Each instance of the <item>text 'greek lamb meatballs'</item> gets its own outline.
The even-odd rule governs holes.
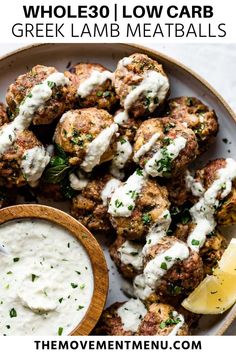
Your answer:
[[[118,97],[115,92],[112,82],[113,78],[113,74],[107,69],[103,66],[99,64],[89,63],[80,63],[71,67],[65,74],[70,80],[77,91],[76,106],[79,108],[84,108],[95,107],[99,109],[104,109],[110,111],[117,105],[119,101]]]
[[[85,109],[72,110],[65,113],[60,120],[56,128],[54,139],[55,143],[59,145],[68,155],[70,164],[79,166],[86,172],[91,172],[94,167],[113,158],[116,145],[118,126],[114,121],[112,116],[107,111],[95,108],[83,108]]]
[[[142,123],[138,130],[135,139],[133,160],[141,166],[147,173],[153,177],[172,177],[181,174],[196,157],[197,153],[198,145],[195,134],[191,129],[187,128],[181,123],[167,117],[162,119],[156,118],[148,119]]]
[[[66,85],[56,85],[52,82],[48,81],[48,84],[52,90],[52,95],[46,101],[34,114],[32,121],[33,125],[49,124],[60,117],[65,111],[72,108],[75,102],[75,98],[76,90],[74,86],[70,84],[69,79]],[[19,111],[19,107],[28,97],[32,98],[31,90],[38,85],[42,84],[48,77],[58,71],[53,67],[49,67],[41,65],[37,65],[30,71],[25,74],[19,76],[14,83],[9,86],[6,96],[6,100],[13,118],[17,116]]]
[[[155,111],[159,107],[162,105],[169,93],[169,81],[162,67],[162,65],[145,55],[136,53],[124,58],[120,60],[114,74],[114,84],[116,92],[120,99],[120,103],[126,113],[136,118],[140,117],[144,117]]]

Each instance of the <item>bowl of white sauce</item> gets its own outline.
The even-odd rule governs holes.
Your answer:
[[[105,305],[108,287],[108,275],[106,262],[102,250],[94,237],[82,224],[69,215],[59,210],[44,205],[17,205],[0,210],[0,335],[88,335],[96,324]]]

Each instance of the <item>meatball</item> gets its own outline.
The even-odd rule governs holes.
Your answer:
[[[132,182],[130,188],[131,197],[135,197],[134,207],[128,206],[129,210],[131,213],[130,217],[122,216],[117,216],[117,212],[122,204],[122,200],[116,199],[116,192],[113,194],[111,202],[109,206],[109,210],[111,222],[117,233],[119,235],[131,240],[142,239],[152,227],[154,227],[164,212],[168,209],[169,205],[168,197],[166,188],[161,186],[153,179],[149,179],[147,178],[142,186],[140,194],[137,195],[135,191],[132,191]],[[123,185],[123,187],[129,185],[129,181],[135,174],[139,173],[138,169]],[[117,193],[120,196],[120,192],[118,188]],[[113,206],[118,209],[114,210],[113,211]],[[168,210],[166,214],[168,217]]]
[[[189,335],[189,328],[182,315],[176,311],[172,306],[165,304],[161,303],[157,304],[155,303],[150,306],[147,313],[142,321],[142,322],[136,335],[148,335],[152,336],[169,335],[173,334],[179,336],[185,335]]]
[[[19,107],[24,101],[25,98],[30,97],[31,91],[35,86],[41,83],[45,80],[52,74],[58,71],[53,67],[48,67],[41,65],[37,65],[30,71],[25,74],[19,76],[14,83],[9,86],[6,96],[6,100],[9,106],[10,111],[15,117],[18,113]],[[73,107],[75,99],[75,88],[70,84],[64,86],[60,86],[52,85],[48,82],[52,90],[52,95],[47,101],[44,106],[37,110],[32,121],[34,125],[48,124],[52,123],[55,119],[59,118],[65,111]]]
[[[133,279],[137,275],[141,273],[143,269],[143,259],[142,252],[143,244],[127,240],[123,237],[119,236],[115,241],[110,247],[110,255],[123,277],[129,279]]]
[[[44,149],[42,145],[31,131],[26,130],[22,132],[18,132],[16,139],[11,146],[0,158],[0,176],[1,184],[9,188],[15,186],[19,187],[24,185],[28,183],[34,185],[34,182],[40,178],[44,169],[49,162],[50,158],[46,151]],[[31,155],[30,152],[34,151],[33,149],[38,147],[38,149],[34,152],[36,153]]]
[[[139,300],[134,299],[130,299],[129,301],[122,303],[115,303],[105,310],[102,315],[95,329],[95,334],[102,335],[113,335],[121,336],[119,335],[127,336],[136,334],[144,316],[146,315],[147,311],[143,303]]]
[[[232,182],[232,187],[230,193],[222,197],[222,195],[226,189],[226,184],[223,184],[219,192],[217,197],[220,201],[218,206],[216,212],[215,218],[218,225],[232,225],[236,223],[236,190],[235,192],[236,184],[236,178]],[[217,159],[210,162],[203,168],[196,171],[195,177],[196,181],[200,181],[200,182],[207,191],[218,178],[218,171],[225,168],[227,164],[227,159],[221,159]],[[234,160],[228,159],[232,162]]]
[[[136,118],[146,116],[155,111],[158,106],[162,105],[169,92],[169,81],[163,69],[161,64],[150,58],[147,55],[135,53],[130,56],[119,61],[118,65],[114,73],[114,84],[116,92],[120,99],[120,103],[126,112],[130,113],[130,115]]]
[[[118,102],[118,97],[115,92],[112,83],[113,74],[103,66],[99,64],[85,63],[80,63],[71,67],[69,72],[64,73],[71,81],[76,88],[77,92],[77,106],[84,108],[92,107],[96,107],[100,109],[105,109],[111,111]]]
[[[118,125],[114,123],[113,118],[107,111],[94,108],[83,108],[85,109],[71,110],[65,113],[62,117],[56,128],[54,137],[55,143],[59,145],[69,156],[69,161],[71,165],[79,165],[86,172],[91,172],[94,167],[113,158],[116,147],[116,133],[118,130]]]
[[[193,97],[180,97],[169,100],[168,105],[168,115],[175,119],[187,124],[187,126],[193,130],[196,135],[198,141],[199,147],[199,153],[206,151],[209,145],[214,139],[217,134],[219,128],[218,123],[217,117],[214,111],[210,109],[198,99]]]
[[[108,199],[114,189],[120,184],[120,180],[114,179],[111,175],[107,174],[103,176],[98,176],[89,182],[86,187],[82,190],[81,194],[79,194],[72,199],[71,214],[90,230],[93,232],[97,232],[101,231],[107,233],[112,231],[112,228],[107,211],[107,207]]]
[[[173,237],[165,237],[160,240],[158,244],[149,247],[146,253],[144,261],[144,271],[148,272],[150,267],[150,262],[158,256],[164,253],[166,253],[165,261],[161,265],[161,269],[165,269],[164,275],[156,283],[156,293],[161,296],[169,295],[173,296],[182,295],[186,296],[195,289],[202,280],[204,276],[204,273],[202,260],[198,253],[189,249],[189,256],[182,260],[175,259],[174,264],[168,269],[168,262],[174,260],[168,257],[168,250],[176,245],[176,244],[185,245],[184,243],[172,236]]]
[[[186,127],[181,123],[167,117],[162,119],[154,118],[144,121],[138,130],[135,138],[134,153],[134,160],[152,176],[172,177],[181,174],[196,157],[198,146],[194,132],[190,129]]]
[[[9,121],[9,119],[7,114],[7,110],[5,104],[1,103],[0,104],[0,127],[6,123],[10,122]]]

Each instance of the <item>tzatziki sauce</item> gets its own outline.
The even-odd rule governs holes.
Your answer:
[[[8,253],[1,255],[0,272],[0,335],[67,335],[77,326],[84,316],[90,304],[93,293],[94,284],[92,268],[89,257],[81,244],[65,229],[52,222],[36,219],[22,219],[8,222],[0,226],[0,243],[7,247]]]

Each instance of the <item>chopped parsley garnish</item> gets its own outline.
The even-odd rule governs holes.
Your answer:
[[[119,141],[120,141],[121,144],[125,144],[127,142],[125,138],[123,137],[121,137]]]
[[[129,205],[128,208],[128,210],[132,211],[134,207],[133,205]]]
[[[136,252],[130,252],[130,255],[132,256],[136,256],[140,253]]]
[[[17,317],[17,313],[15,309],[13,307],[9,312],[10,317],[12,318]]]
[[[175,325],[179,323],[180,322],[181,322],[180,318],[176,317],[178,318],[169,318],[165,321],[162,321],[159,326],[162,330],[163,329],[167,326]]]
[[[40,277],[34,274],[32,274],[31,277],[32,282],[33,282],[38,278]]]
[[[10,325],[6,325],[6,328],[9,329],[10,329]]]
[[[123,206],[123,205],[122,201],[121,201],[117,199],[116,198],[115,203],[116,208],[118,208],[122,206]]]
[[[72,283],[71,284],[72,289],[73,288],[77,288],[78,286],[78,284]]]
[[[83,290],[85,288],[85,284],[81,284],[83,285],[80,285],[80,289]]]
[[[67,247],[70,248],[70,243],[67,243]]]
[[[56,86],[55,82],[49,81],[47,81],[48,86],[52,89],[52,88]]]
[[[101,91],[97,91],[96,93],[97,97],[101,97],[103,94],[103,92]]]
[[[161,269],[166,270],[168,269],[167,266],[166,262],[162,262],[160,266]]]
[[[62,303],[63,299],[64,298],[60,298],[58,301],[60,302],[58,303]]]
[[[58,335],[61,336],[63,332],[63,327],[59,327],[58,330]]]
[[[79,275],[81,275],[81,272],[79,271],[74,271]]]
[[[143,171],[142,170],[138,168],[137,170],[136,168],[136,174],[140,176],[143,176]]]
[[[13,258],[13,262],[17,262],[21,259],[17,257],[15,258]]]
[[[155,161],[157,166],[157,170],[158,172],[162,172],[168,174],[171,172],[171,167],[172,157],[169,153],[167,149],[165,147],[161,149],[162,158],[159,160]]]
[[[168,262],[170,262],[172,259],[173,258],[169,256],[165,256],[165,260]]]
[[[200,241],[193,239],[191,242],[192,245],[197,246],[200,244]]]
[[[13,274],[12,271],[8,271],[6,274],[8,275]]]
[[[151,215],[147,213],[146,213],[142,215],[142,221],[144,225],[146,225],[150,224],[150,223],[152,220]]]
[[[83,309],[84,307],[85,306],[79,305],[77,311]]]

